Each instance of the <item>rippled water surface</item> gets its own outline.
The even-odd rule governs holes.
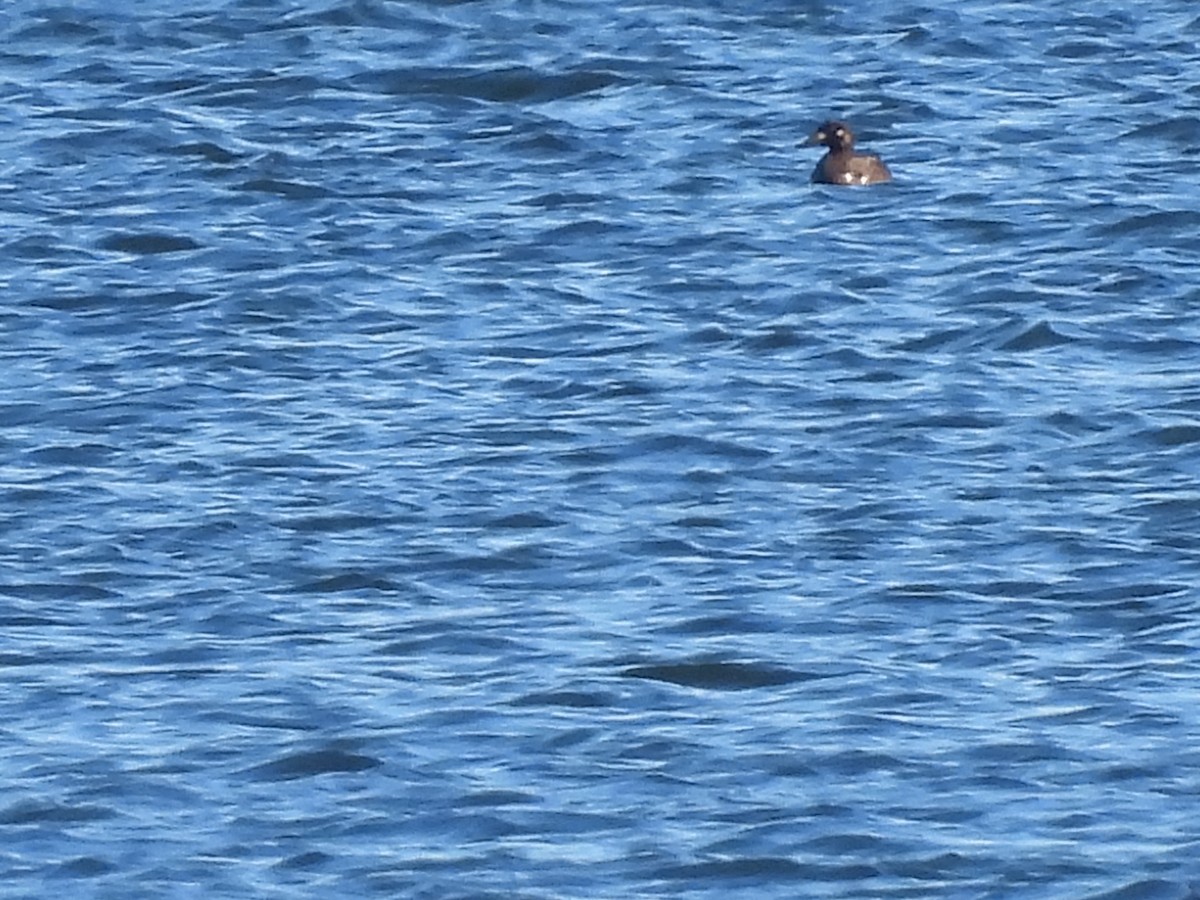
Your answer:
[[[0,10],[0,674],[0,876],[5,897],[1200,898],[1200,12],[1193,2],[708,2],[232,0],[12,3]],[[822,118],[844,116],[897,175],[895,184],[856,191],[808,184],[818,152],[795,146]]]

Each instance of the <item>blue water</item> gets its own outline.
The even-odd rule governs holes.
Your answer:
[[[4,898],[833,898],[1200,898],[1200,13],[1192,2],[706,2],[233,0],[12,2],[0,14],[0,887]],[[897,175],[895,184],[855,191],[808,184],[818,152],[795,146],[819,121],[844,116]]]

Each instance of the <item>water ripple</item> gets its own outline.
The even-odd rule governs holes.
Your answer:
[[[377,0],[112,5],[18,0],[0,20],[2,331],[0,668],[5,672],[0,872],[13,892],[35,895],[49,882],[81,895],[626,896],[1195,896],[1197,596],[1200,326],[1195,281],[1200,94],[1191,82],[1200,17],[1170,0],[1066,9],[1030,3],[766,4],[388,3]],[[897,174],[887,189],[850,191],[807,184],[816,153],[796,146],[818,120],[845,115]]]

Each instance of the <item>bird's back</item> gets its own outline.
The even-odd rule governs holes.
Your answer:
[[[862,185],[889,182],[892,178],[890,171],[878,155],[848,151],[835,152],[830,150],[818,163],[813,173],[812,182],[845,185]]]

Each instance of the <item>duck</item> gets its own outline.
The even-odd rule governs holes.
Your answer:
[[[830,148],[817,164],[811,178],[811,182],[839,185],[866,185],[890,182],[893,178],[887,166],[877,154],[854,152],[855,137],[848,124],[842,121],[832,120],[822,123],[801,146],[823,145]]]

